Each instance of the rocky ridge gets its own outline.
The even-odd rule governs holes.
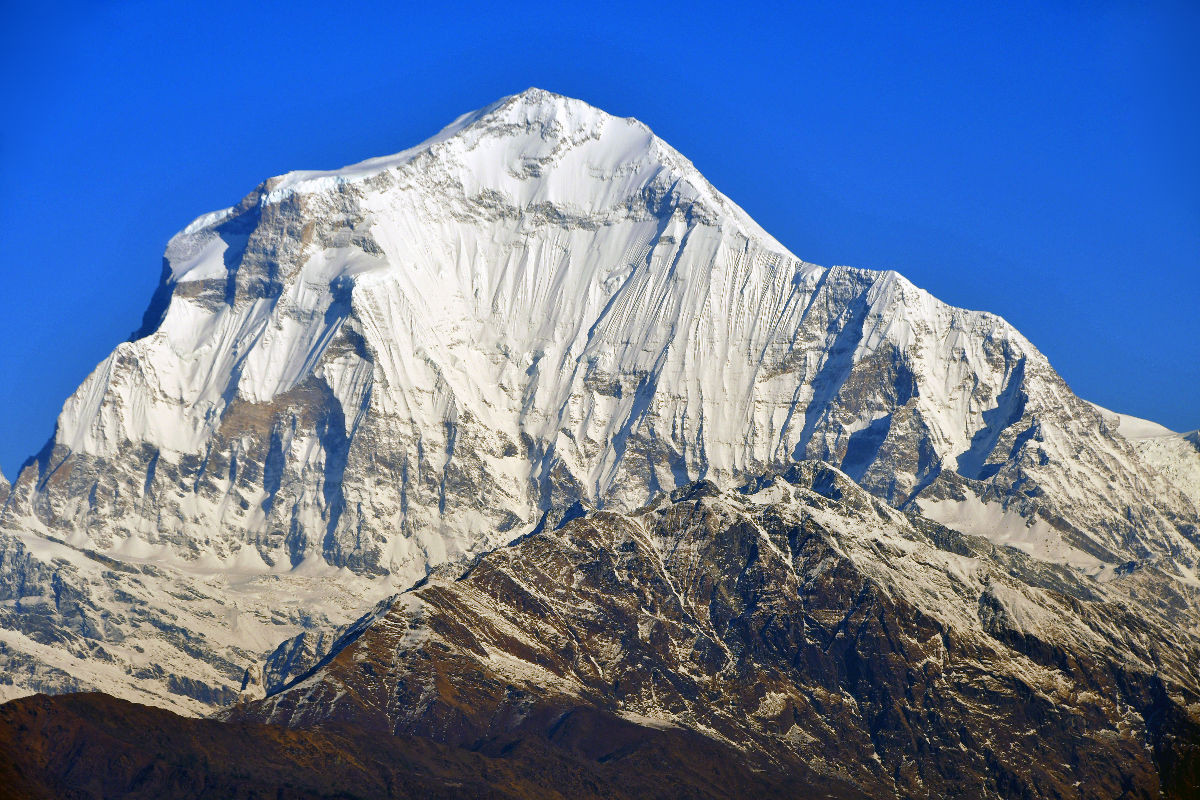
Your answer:
[[[1121,594],[1065,568],[892,509],[825,464],[806,462],[733,493],[699,482],[632,514],[597,510],[483,556],[461,576],[433,578],[376,610],[341,638],[319,666],[264,700],[238,705],[225,717],[315,731],[342,724],[470,748],[520,732],[548,732],[585,710],[617,715],[643,726],[696,732],[740,751],[747,764],[870,797],[1155,797],[1200,766],[1200,641],[1165,615],[1134,613]]]

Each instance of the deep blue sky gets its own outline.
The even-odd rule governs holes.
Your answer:
[[[1049,0],[1034,3],[826,4],[759,6],[648,3],[487,5],[239,2],[175,3],[14,4],[0,5],[0,72],[5,120],[0,132],[0,254],[0,465],[8,476],[49,437],[62,402],[98,361],[137,326],[159,275],[162,251],[169,236],[202,212],[230,205],[266,177],[293,169],[334,167],[409,147],[464,112],[533,85],[581,98],[618,115],[638,117],[694,161],[705,175],[799,256],[815,263],[894,268],[947,302],[1000,313],[1044,351],[1077,393],[1103,405],[1187,430],[1200,426],[1200,89],[1200,3]]]

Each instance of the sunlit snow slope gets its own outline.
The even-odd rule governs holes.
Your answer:
[[[1132,443],[1145,463],[1165,477],[1181,490],[1196,506],[1200,509],[1200,431],[1177,433],[1168,429],[1160,424],[1096,407],[1104,415],[1106,422],[1116,427],[1122,436]]]

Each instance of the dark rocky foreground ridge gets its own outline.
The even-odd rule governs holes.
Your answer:
[[[735,750],[688,731],[647,728],[600,711],[581,708],[551,732],[517,731],[470,749],[416,736],[379,736],[376,732],[344,724],[307,730],[189,718],[98,693],[24,697],[0,707],[0,797],[25,800],[102,798],[208,798],[224,800],[335,798],[711,798],[780,795],[860,798],[861,794],[805,784],[795,776],[752,770]]]
[[[8,785],[20,797],[393,797],[426,796],[568,797],[1188,797],[1200,783],[1200,689],[1195,648],[1175,638],[1169,621],[1144,611],[1136,617],[1078,573],[892,509],[825,464],[807,462],[731,493],[700,481],[632,514],[575,510],[562,521],[480,558],[465,573],[434,576],[352,625],[318,664],[263,700],[240,703],[217,720],[192,720],[100,695],[25,698],[5,705],[0,718]]]

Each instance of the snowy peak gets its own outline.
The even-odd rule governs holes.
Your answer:
[[[1157,423],[1128,415],[1116,413],[1092,404],[1108,424],[1132,444],[1143,461],[1154,471],[1187,497],[1196,510],[1200,512],[1200,431],[1188,433],[1177,433]]]
[[[893,272],[817,267],[791,255],[641,122],[612,116],[581,102],[532,88],[462,117],[416,148],[332,171],[291,173],[267,181],[236,206],[198,218],[167,245],[167,268],[142,337],[119,346],[65,404],[52,453],[18,479],[13,516],[58,530],[82,531],[105,553],[132,539],[189,558],[250,559],[267,572],[328,565],[410,580],[433,565],[490,547],[533,527],[544,513],[579,502],[629,509],[702,476],[725,486],[808,457],[833,463],[885,501],[992,531],[1003,517],[1006,543],[1089,569],[1168,554],[1185,564],[1197,559],[1183,532],[1196,513],[1180,489],[1146,467],[1133,447],[1073,394],[1033,345],[997,316],[947,306]]]
[[[1088,403],[1098,411],[1107,423],[1118,431],[1122,436],[1131,441],[1135,441],[1163,437],[1177,437],[1182,435],[1175,432],[1158,423],[1129,415],[1111,411],[1093,403]]]
[[[682,201],[704,205],[710,214],[730,215],[753,236],[769,240],[775,250],[787,252],[734,204],[714,189],[688,160],[636,119],[615,117],[584,102],[532,88],[460,117],[424,143],[403,151],[329,171],[295,171],[268,180],[243,202],[281,203],[296,194],[314,194],[362,184],[380,183],[380,176],[413,165],[420,170],[440,168],[446,172],[444,189],[455,200],[462,197],[523,207],[546,205],[569,215],[587,217],[612,214],[654,184]],[[226,220],[235,208],[197,218],[183,233],[188,235]]]
[[[633,165],[670,162],[696,172],[684,158],[656,138],[646,126],[636,120],[616,118],[583,102],[534,88],[463,115],[427,141],[393,155],[374,158],[333,171],[296,171],[265,182],[268,200],[280,200],[292,191],[322,191],[334,183],[368,178],[423,157],[457,163],[475,176],[476,187],[466,187],[468,196],[481,186],[500,192],[546,174],[548,165],[558,166],[567,155],[592,167],[595,171],[571,169],[576,163],[566,162],[564,172],[572,172],[575,180],[553,180],[544,192],[561,202],[593,207],[605,193],[592,184],[604,183],[603,169],[631,169]]]

